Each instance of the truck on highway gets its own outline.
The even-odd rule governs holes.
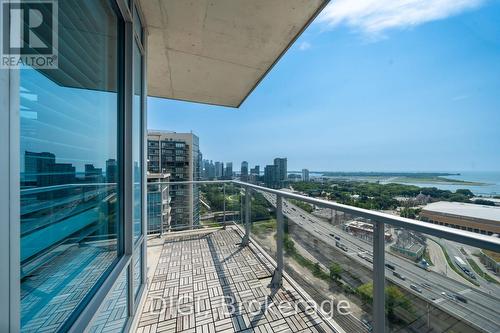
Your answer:
[[[457,256],[454,257],[455,261],[455,264],[467,275],[471,278],[474,279],[476,279],[476,277],[474,273],[470,271],[467,265],[463,260],[463,259]]]

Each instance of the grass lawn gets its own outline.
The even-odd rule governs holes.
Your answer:
[[[497,262],[500,262],[500,253],[488,250],[483,250],[484,253],[493,259]]]
[[[429,265],[430,266],[434,266],[434,265],[430,257],[429,251],[427,248],[424,253],[424,258]]]
[[[262,235],[274,232],[276,229],[276,220],[272,218],[272,219],[267,220],[263,221],[260,221],[252,223],[251,229],[251,233],[253,233],[257,235]]]
[[[480,284],[474,280],[468,277],[460,270],[454,265],[449,256],[449,255],[446,250],[442,245],[438,243],[440,246],[444,254],[448,265],[458,274],[463,277],[470,282],[477,286],[480,286]]]
[[[478,275],[482,277],[489,282],[499,284],[499,282],[483,271],[481,269],[473,259],[466,258],[468,262],[472,268]]]

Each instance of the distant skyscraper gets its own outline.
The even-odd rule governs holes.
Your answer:
[[[106,181],[109,183],[116,183],[117,181],[117,161],[114,159],[110,159],[106,160]]]
[[[250,170],[250,174],[252,175],[259,176],[260,174],[260,167],[261,166],[257,165],[255,167]]]
[[[224,176],[224,164],[222,162],[216,161],[215,164],[215,178],[220,179],[222,179]]]
[[[264,175],[263,179],[266,186],[269,187],[273,188],[277,187],[279,183],[278,178],[278,167],[275,165],[266,165],[264,169]]]
[[[250,169],[249,181],[251,182],[255,182],[259,181],[260,177],[260,169],[259,165],[254,166],[256,167]]]
[[[158,173],[158,169],[163,173],[169,173],[171,181],[187,181],[200,180],[201,174],[201,164],[199,146],[199,140],[197,136],[191,133],[179,133],[163,131],[148,131],[148,171],[152,173]],[[199,192],[198,185],[170,185],[171,209],[171,226],[174,227],[190,226],[199,224]]]
[[[214,179],[215,177],[215,166],[212,160],[210,160],[208,174],[208,179]]]
[[[233,177],[233,167],[232,162],[227,162],[226,165],[224,173],[224,178],[227,179],[232,179]]]
[[[93,164],[85,164],[85,181],[88,182],[94,183],[98,183],[102,181],[102,169],[100,168],[95,168]]]
[[[76,179],[76,169],[71,163],[56,163],[56,159],[55,154],[47,152],[42,152],[40,153],[25,151],[25,180],[20,184],[23,186],[30,185],[34,185],[41,187],[74,183]],[[46,200],[60,197],[64,197],[68,193],[65,191],[50,191],[37,194],[37,198],[41,200]]]
[[[215,166],[212,160],[203,160],[203,167],[202,174],[202,178],[206,180],[213,180],[215,177]]]
[[[43,153],[37,153],[33,152],[25,151],[25,169],[24,176],[21,180],[21,186],[36,186],[39,166],[42,161],[39,159],[47,159],[55,163],[55,155],[47,152]]]
[[[248,179],[248,171],[249,171],[248,167],[248,163],[247,161],[243,161],[241,164],[241,168],[240,179],[243,181],[247,181]]]
[[[274,160],[274,164],[277,168],[277,179],[279,183],[278,185],[279,187],[283,187],[285,182],[287,178],[287,158],[275,158]]]
[[[307,169],[302,169],[302,180],[306,182],[310,181],[309,180],[309,170]]]
[[[207,180],[208,178],[209,160],[204,159],[203,161],[202,159],[202,172],[201,177],[203,180]]]

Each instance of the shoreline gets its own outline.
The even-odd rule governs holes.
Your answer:
[[[442,177],[435,177],[423,178],[415,177],[417,178],[405,177],[398,177],[395,179],[389,181],[392,182],[407,184],[417,183],[428,184],[451,185],[479,186],[483,186],[494,185],[489,183],[470,181],[460,180]]]

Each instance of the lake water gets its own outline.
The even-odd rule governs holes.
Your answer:
[[[454,191],[458,189],[465,188],[471,190],[474,194],[487,196],[500,195],[500,172],[477,172],[471,171],[469,172],[460,172],[459,171],[460,175],[453,176],[446,176],[446,178],[468,181],[485,183],[489,185],[480,186],[460,185],[436,184],[431,183],[427,184],[411,184],[416,186],[425,187],[435,187],[441,189],[447,190]]]
[[[421,187],[434,187],[445,190],[455,191],[458,189],[469,189],[476,195],[489,196],[500,195],[500,171],[492,172],[464,171],[466,172],[457,171],[459,172],[449,172],[452,173],[460,173],[460,175],[450,176],[446,176],[446,178],[475,182],[486,183],[487,185],[482,186],[460,185],[454,185],[438,183],[400,183],[403,184],[413,185]],[[361,177],[350,177],[349,180],[368,180]],[[321,177],[321,173],[310,173],[311,177]],[[384,183],[382,179],[379,182]]]

